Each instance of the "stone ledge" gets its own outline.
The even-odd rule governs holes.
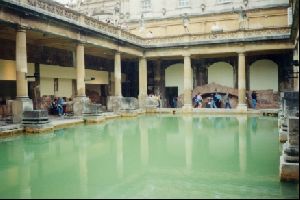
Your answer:
[[[25,127],[24,130],[26,134],[36,134],[41,133],[50,132],[54,130],[54,127],[41,128],[29,127]]]
[[[84,120],[79,120],[81,121],[75,121],[63,123],[55,124],[54,126],[54,130],[56,130],[69,127],[72,126],[80,124],[83,124],[84,122]]]
[[[84,120],[85,123],[88,124],[101,123],[105,121],[107,119],[103,116],[95,116],[93,117],[85,117]]]
[[[13,136],[23,134],[24,130],[23,128],[17,128],[19,129],[14,129],[2,131],[0,131],[0,138],[12,137]]]
[[[283,156],[280,156],[280,181],[299,181],[299,163],[289,163],[285,162]]]
[[[123,117],[137,117],[138,115],[138,113],[131,112],[133,113],[122,113],[120,114],[122,118]]]
[[[51,123],[47,123],[45,124],[25,124],[23,125],[24,129],[24,132],[27,133],[40,133],[52,131],[54,130],[54,125]]]

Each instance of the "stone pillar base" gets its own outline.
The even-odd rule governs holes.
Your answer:
[[[144,95],[139,95],[138,99],[139,103],[139,108],[141,109],[145,109],[146,107],[146,97],[148,96]]]
[[[79,96],[75,98],[74,97],[73,111],[75,116],[82,116],[86,109],[85,110],[85,106],[89,103],[90,103],[90,99],[88,97],[84,96]]]
[[[184,106],[182,108],[182,112],[185,113],[191,113],[192,111],[192,105],[190,104],[184,104]]]
[[[247,105],[245,104],[238,104],[239,105],[235,108],[239,111],[242,112],[247,112]]]
[[[12,102],[12,113],[13,123],[21,123],[23,118],[23,112],[26,111],[32,111],[33,109],[33,103],[31,99],[27,98],[18,98]]]
[[[280,156],[280,180],[283,181],[299,181],[299,163],[289,163],[285,161],[283,156]]]

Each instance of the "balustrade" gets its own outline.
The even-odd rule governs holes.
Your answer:
[[[38,12],[43,12],[43,14],[51,16],[55,15],[62,20],[64,20],[79,25],[83,26],[83,28],[91,29],[127,42],[134,45],[146,48],[157,47],[164,47],[180,45],[199,44],[197,43],[223,42],[223,40],[233,40],[237,41],[239,40],[243,41],[261,37],[264,38],[269,37],[273,37],[288,38],[290,34],[291,28],[289,27],[260,27],[256,29],[239,29],[235,31],[225,32],[212,33],[190,34],[186,34],[175,36],[170,36],[147,38],[143,38],[116,27],[113,26],[84,15],[65,7],[59,4],[49,2],[45,0],[2,0],[9,3],[28,8],[34,10]]]

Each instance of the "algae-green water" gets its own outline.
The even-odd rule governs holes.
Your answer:
[[[93,125],[80,125],[43,134],[20,136],[12,138],[0,139],[0,198],[299,198],[299,183],[286,183],[280,182],[279,173],[279,160],[281,153],[281,145],[278,138],[277,118],[265,117],[222,117],[187,115],[180,116],[174,115],[148,115],[135,118],[117,119],[107,121],[101,124]]]

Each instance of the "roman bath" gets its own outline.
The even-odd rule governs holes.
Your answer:
[[[151,0],[69,0],[0,0],[0,198],[299,198],[299,0],[214,0],[210,1],[182,0],[159,1]]]

